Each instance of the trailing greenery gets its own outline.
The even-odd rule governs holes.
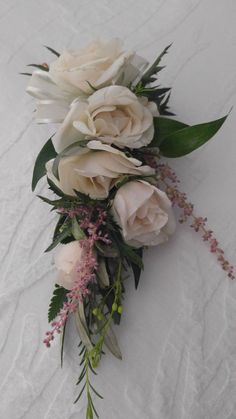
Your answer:
[[[82,342],[81,342],[79,346],[81,347],[82,345],[82,348],[79,355],[81,356],[81,360],[80,364],[82,368],[79,378],[76,384],[81,386],[81,389],[74,403],[77,403],[81,397],[84,392],[86,392],[87,403],[86,414],[86,419],[94,419],[94,413],[96,417],[99,418],[97,411],[96,411],[92,397],[92,393],[93,393],[98,397],[102,399],[104,399],[103,398],[93,386],[90,381],[89,374],[91,372],[96,375],[96,373],[92,367],[91,365],[90,356],[88,351],[84,345],[83,347]]]

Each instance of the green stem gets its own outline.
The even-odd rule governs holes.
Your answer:
[[[91,361],[92,366],[95,368],[97,367],[101,358],[101,355],[104,342],[105,339],[111,323],[113,319],[114,312],[117,311],[112,308],[112,309],[101,330],[101,335],[93,349],[89,352],[89,357]],[[116,279],[114,283],[115,293],[114,302],[112,302],[116,304],[119,303],[121,297],[122,289],[122,280],[121,275],[122,267],[122,263],[120,260],[117,271]]]

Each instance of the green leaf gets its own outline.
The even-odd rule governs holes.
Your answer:
[[[45,165],[49,160],[54,158],[57,154],[55,150],[52,142],[51,137],[46,143],[41,150],[37,157],[34,168],[33,172],[32,185],[33,192],[37,184],[41,177],[42,177],[46,174],[46,170]]]
[[[94,388],[90,382],[89,381],[89,385],[92,390],[96,395],[98,397],[101,399],[103,399],[103,395],[102,397],[101,394],[99,394],[95,388]]]
[[[154,81],[155,81],[156,77],[153,77],[164,67],[159,67],[159,64],[164,55],[167,53],[172,44],[171,44],[167,46],[157,58],[151,66],[144,74],[142,77],[141,81],[144,86]]]
[[[76,404],[78,402],[82,395],[84,391],[86,386],[86,382],[85,382],[82,388],[81,389],[81,390],[77,398],[75,399],[74,404]]]
[[[64,199],[61,198],[57,200],[51,200],[46,197],[40,196],[42,195],[37,195],[37,197],[41,199],[44,202],[56,208],[62,208],[64,203]]]
[[[190,153],[204,144],[212,138],[217,132],[225,121],[227,117],[226,116],[217,120],[189,127],[184,128],[178,131],[172,133],[166,136],[161,143],[160,148],[160,152],[163,156],[170,157],[180,157]]]
[[[58,235],[62,231],[61,228],[65,223],[68,218],[68,216],[64,214],[60,214],[59,218],[56,225],[53,236],[53,241],[55,240]]]
[[[63,366],[63,360],[64,344],[65,338],[66,322],[68,321],[66,321],[63,327],[63,331],[61,337],[61,369]]]
[[[90,351],[93,349],[93,345],[90,339],[89,334],[86,323],[86,319],[85,319],[83,303],[79,303],[78,311],[75,312],[75,321],[77,330],[79,334],[81,340],[88,351]]]
[[[143,269],[143,263],[142,259],[139,255],[138,253],[138,249],[134,249],[128,245],[124,244],[121,244],[121,248],[126,259],[132,264],[132,263],[136,265],[141,269]]]
[[[110,285],[110,281],[106,266],[105,260],[104,259],[100,259],[99,262],[98,269],[97,267],[97,272],[98,282],[101,288],[105,288],[109,286]]]
[[[184,123],[180,122],[176,120],[164,117],[154,117],[154,129],[155,131],[154,138],[149,146],[150,147],[158,147],[167,136],[171,134],[184,128],[188,127],[188,125]]]
[[[44,251],[47,252],[48,252],[52,250],[53,249],[66,238],[71,235],[71,225],[66,225],[61,228],[62,230],[53,240],[52,244]]]
[[[106,346],[115,357],[121,360],[122,360],[122,355],[117,339],[115,334],[112,328],[110,327],[109,327],[106,333],[104,340],[104,342]]]
[[[53,294],[53,296],[50,302],[48,313],[48,322],[50,323],[56,318],[60,311],[63,306],[63,305],[66,300],[66,296],[69,291],[64,288],[60,286],[56,285]]]
[[[117,248],[118,247],[112,246],[114,245],[109,245],[101,243],[95,242],[95,246],[99,253],[103,256],[109,258],[115,258],[119,257],[119,252]]]
[[[98,413],[95,408],[93,401],[90,394],[88,394],[88,398],[91,404],[93,412],[94,412],[96,417],[99,419],[99,417]],[[90,419],[93,419],[93,415],[92,418]]]
[[[135,284],[135,287],[137,290],[139,282],[141,274],[142,268],[136,264],[135,263],[131,263],[131,267],[133,272]],[[143,253],[143,249],[141,248],[142,249],[137,249],[137,251],[136,251],[141,259],[142,259]]]
[[[52,48],[48,46],[44,45],[44,47],[50,51],[52,53],[58,57],[60,56],[60,53],[59,53],[55,50]]]
[[[52,179],[47,178],[48,186],[49,184],[49,189],[51,190],[57,195],[61,197],[63,197],[66,195],[50,180]]]
[[[169,111],[168,101],[169,102],[171,88],[159,88],[157,85],[156,87],[146,88],[140,89],[140,95],[143,96],[147,97],[149,101],[155,102],[158,108],[160,115],[174,115],[173,113]]]
[[[77,221],[76,217],[73,217],[72,220],[72,234],[76,240],[80,240],[85,237],[85,234],[79,225],[78,221]]]

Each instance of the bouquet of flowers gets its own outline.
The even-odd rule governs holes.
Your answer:
[[[51,328],[47,333],[43,343],[49,348],[56,334],[61,334],[61,356],[62,360],[66,324],[70,315],[74,316],[80,340],[79,349],[81,371],[77,383],[80,387],[77,402],[85,391],[87,398],[86,419],[92,419],[97,414],[92,395],[100,396],[91,383],[90,373],[94,373],[106,348],[117,358],[122,359],[121,351],[113,329],[113,323],[117,325],[121,322],[126,281],[133,277],[135,288],[138,287],[143,267],[143,251],[148,247],[166,242],[175,230],[175,217],[172,206],[179,207],[179,222],[190,220],[190,226],[199,233],[230,278],[234,279],[234,269],[226,259],[212,231],[206,226],[207,218],[195,216],[193,205],[179,188],[179,182],[175,174],[163,157],[176,158],[192,152],[213,137],[225,121],[226,116],[214,121],[190,126],[173,118],[168,106],[171,88],[158,85],[158,74],[163,68],[159,63],[170,47],[165,48],[152,65],[132,51],[124,51],[121,41],[115,39],[108,41],[95,41],[79,51],[65,49],[61,54],[49,47],[45,47],[57,57],[49,64],[29,64],[36,68],[32,73],[23,73],[31,77],[26,91],[36,99],[35,119],[39,123],[55,123],[59,125],[37,157],[33,173],[32,186],[33,191],[40,178],[46,175],[49,188],[57,197],[39,197],[58,213],[58,220],[48,252],[58,246],[55,256],[55,265],[57,269],[55,289],[49,306],[48,317]]]

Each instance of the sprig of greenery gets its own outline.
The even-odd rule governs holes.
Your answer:
[[[170,112],[168,103],[169,103],[171,88],[167,87],[166,88],[162,88],[158,86],[152,87],[146,87],[142,84],[142,80],[133,88],[133,92],[138,96],[142,96],[147,97],[149,101],[156,103],[158,110],[161,115],[174,115],[174,113]]]
[[[98,414],[95,408],[94,403],[92,399],[92,393],[93,393],[98,397],[102,399],[104,399],[103,398],[92,385],[89,378],[89,373],[90,371],[94,374],[96,375],[96,373],[92,367],[91,365],[89,353],[85,346],[83,346],[80,355],[82,358],[80,364],[84,366],[83,367],[78,380],[77,385],[82,385],[82,387],[78,396],[74,402],[75,403],[77,403],[81,397],[85,390],[86,391],[87,401],[86,415],[86,419],[94,419],[94,413],[96,417],[99,418]]]
[[[160,63],[164,55],[166,55],[168,51],[172,44],[171,44],[167,46],[157,58],[154,62],[147,70],[143,75],[141,79],[142,85],[145,86],[155,81],[156,81],[157,75],[164,67],[159,66]]]
[[[131,87],[133,92],[138,96],[143,96],[147,97],[149,101],[155,102],[158,108],[159,113],[162,115],[174,115],[169,109],[168,102],[169,104],[170,94],[171,88],[167,87],[163,88],[159,86],[151,86],[152,83],[156,82],[159,73],[165,66],[159,66],[160,62],[165,54],[167,53],[171,45],[168,45],[157,58],[154,62],[143,75],[141,79],[137,85],[133,87]]]

